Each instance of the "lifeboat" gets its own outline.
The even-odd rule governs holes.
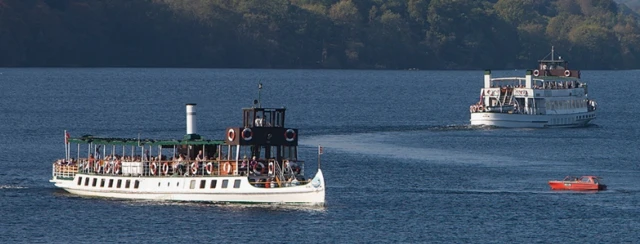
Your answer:
[[[586,191],[591,191],[606,190],[606,185],[601,182],[602,178],[595,176],[584,176],[580,177],[568,176],[561,181],[555,180],[549,181],[548,183],[552,190],[563,190]]]

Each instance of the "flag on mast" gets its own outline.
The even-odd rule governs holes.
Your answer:
[[[70,143],[68,141],[70,138],[70,134],[65,130],[64,134],[65,132],[65,141],[64,139],[65,143],[66,144]]]
[[[318,155],[322,155],[323,153],[323,147],[319,145],[318,148]]]

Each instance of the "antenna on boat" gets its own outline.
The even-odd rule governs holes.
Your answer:
[[[261,94],[262,84],[263,83],[259,82],[258,87],[258,97],[257,104],[258,108],[261,108]]]
[[[323,147],[320,145],[318,145],[318,169],[322,168],[321,167],[321,156],[323,153]]]

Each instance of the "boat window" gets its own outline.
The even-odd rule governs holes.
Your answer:
[[[139,187],[139,182],[140,184],[139,180],[135,180],[134,187],[136,189],[140,188]]]
[[[125,184],[125,188],[130,188],[130,180],[126,180]]]
[[[88,186],[88,185],[90,178],[85,178],[85,181],[84,185],[87,186]]]
[[[240,188],[241,179],[240,181],[239,179],[234,181],[234,185],[233,188]]]
[[[122,180],[120,179],[117,180],[116,188],[121,188],[121,186]]]
[[[100,187],[104,187],[106,180],[105,179],[101,179]]]
[[[97,184],[97,178],[93,178],[92,185],[94,188]]]
[[[206,180],[201,180],[200,185],[200,189],[204,189],[206,184]]]
[[[113,187],[113,179],[110,179],[109,182],[108,187],[111,188]]]
[[[590,181],[589,178],[588,178],[584,177],[586,178],[581,178],[581,181],[584,182],[589,182]]]
[[[211,180],[210,188],[212,189],[216,188],[217,180]]]
[[[81,184],[83,177],[79,177],[77,183],[77,185],[81,185]]]
[[[190,183],[190,189],[194,189],[195,187],[195,180],[191,180]]]
[[[228,179],[227,181],[226,179],[222,181],[222,188],[227,188],[228,184]]]

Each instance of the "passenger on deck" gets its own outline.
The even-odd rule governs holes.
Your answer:
[[[240,168],[239,170],[241,175],[246,175],[246,173],[248,169],[249,162],[246,155],[243,157],[243,161],[241,163]]]
[[[88,159],[89,167],[93,167],[94,163],[95,163],[95,159],[93,155],[93,153],[91,153]]]
[[[183,170],[182,159],[182,155],[178,156],[180,157],[175,157],[174,155],[174,159],[172,164],[173,170],[173,174],[182,174]]]
[[[198,162],[200,162],[204,160],[204,158],[203,151],[201,150],[199,150],[199,152],[195,159]]]
[[[258,161],[256,160],[256,156],[253,156],[251,162],[249,163],[250,169],[256,169],[257,165],[258,165]]]
[[[263,120],[260,116],[257,116],[256,120],[255,118],[255,126],[258,127],[262,127],[263,125]]]

